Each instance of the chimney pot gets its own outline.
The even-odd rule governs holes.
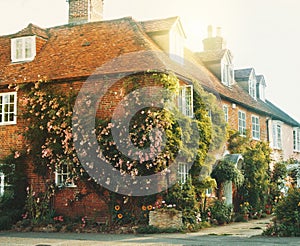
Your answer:
[[[212,25],[209,25],[207,28],[208,38],[211,38],[212,36],[212,34],[213,30]]]

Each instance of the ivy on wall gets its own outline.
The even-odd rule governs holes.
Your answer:
[[[160,142],[162,137],[158,131],[151,131],[155,128],[162,128],[166,134],[166,144],[163,149],[153,148],[149,156],[143,156],[141,161],[132,160],[119,151],[113,139],[111,131],[112,127],[119,127],[113,125],[111,119],[97,119],[95,127],[98,144],[102,148],[105,159],[109,161],[111,165],[121,172],[127,173],[131,175],[149,175],[163,170],[176,158],[179,149],[189,156],[192,149],[188,146],[183,147],[181,137],[182,133],[189,139],[193,139],[191,126],[194,122],[198,127],[200,137],[197,141],[197,156],[190,173],[192,179],[191,184],[195,189],[196,194],[205,192],[202,183],[209,174],[214,160],[214,153],[222,147],[226,136],[226,128],[222,110],[218,106],[215,96],[204,91],[195,81],[193,94],[194,102],[194,118],[185,117],[180,114],[175,116],[167,110],[149,106],[137,112],[130,121],[130,132],[131,140],[135,147],[142,149],[150,147],[150,142]],[[78,138],[73,133],[73,128],[77,127],[82,135],[87,134],[79,126],[72,126],[73,108],[76,97],[76,93],[69,92],[65,93],[56,88],[53,84],[42,79],[32,84],[25,84],[19,88],[27,94],[22,101],[24,109],[24,118],[27,124],[24,133],[27,145],[23,155],[31,157],[36,173],[50,179],[54,184],[54,171],[60,166],[67,163],[71,172],[70,181],[75,183],[82,178],[99,192],[104,189],[95,183],[82,166],[76,153],[73,140]],[[165,95],[165,102],[174,103],[174,95],[178,95],[179,82],[175,74],[157,73],[150,72],[143,75],[150,76],[154,83],[168,89],[170,94]],[[138,76],[131,78],[126,78],[125,89],[127,93],[131,92],[141,84]],[[114,194],[114,201],[128,199]],[[83,151],[90,148],[86,142],[82,142]],[[182,132],[180,124],[184,125],[186,130]],[[207,116],[209,109],[212,113],[212,117]],[[119,129],[121,136],[125,129]],[[136,100],[134,96],[127,100]],[[85,101],[86,104],[91,104],[91,101]],[[83,107],[89,108],[89,105],[83,105]],[[110,199],[109,204],[115,204]],[[203,173],[203,168],[208,170]],[[151,154],[156,157],[152,158]]]

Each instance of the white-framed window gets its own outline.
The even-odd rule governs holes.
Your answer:
[[[250,96],[256,100],[257,96],[256,89],[256,80],[254,79],[250,79],[249,82],[249,92]]]
[[[24,37],[20,37],[11,39],[11,58],[12,62],[32,61],[34,58],[36,54],[36,40],[35,36],[28,36]]]
[[[180,31],[176,29],[178,29],[179,28],[175,28],[170,31],[169,44],[169,48],[170,58],[174,61],[179,62],[177,63],[183,64],[184,62],[184,38],[180,35]]]
[[[0,197],[3,196],[5,188],[5,176],[3,172],[0,172]]]
[[[180,183],[180,184],[184,184],[186,182],[188,175],[188,167],[186,163],[179,162],[178,165],[178,179]]]
[[[0,93],[0,125],[16,124],[17,117],[17,93],[15,92],[9,92],[7,93]]]
[[[242,111],[238,111],[238,130],[241,136],[246,136],[246,113]]]
[[[62,164],[56,166],[55,178],[55,182],[57,186],[66,186],[70,187],[75,186],[71,177],[70,168],[67,162],[63,163],[60,163]]]
[[[299,152],[300,152],[300,128],[294,128],[293,131],[293,150]]]
[[[227,105],[223,105],[223,109],[225,122],[229,123],[228,122],[229,118],[227,117],[229,117],[228,112],[228,106]]]
[[[229,86],[233,83],[234,73],[233,65],[230,60],[230,58],[226,56],[222,61],[221,64],[221,80],[224,85]]]
[[[282,123],[279,121],[274,121],[272,126],[273,138],[273,147],[276,149],[282,149]]]
[[[193,117],[193,86],[191,85],[184,85],[186,86],[181,86],[179,90],[178,103],[179,111],[183,114],[189,117]]]
[[[213,194],[213,189],[211,188],[209,188],[205,190],[205,194],[207,197],[211,197]]]
[[[260,124],[259,117],[255,116],[250,117],[252,118],[252,138],[258,140],[260,139]]]

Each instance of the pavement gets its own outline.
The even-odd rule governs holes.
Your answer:
[[[203,229],[198,232],[193,233],[193,234],[201,236],[206,235],[227,235],[243,237],[250,237],[255,236],[262,235],[263,230],[266,229],[267,225],[270,223],[271,217],[261,219],[257,220],[250,220],[247,222],[237,222],[228,224],[221,226],[216,226],[208,228]]]
[[[271,218],[264,218],[266,219],[254,220],[247,222],[232,223],[227,225],[214,227],[203,229],[198,232],[190,233],[180,233],[133,235],[135,234],[111,234],[89,233],[62,233],[12,232],[0,232],[0,246],[75,246],[102,245],[106,246],[115,245],[131,245],[135,246],[140,245],[144,246],[161,245],[214,245],[229,246],[236,245],[241,246],[265,245],[269,246],[284,245],[300,245],[300,238],[289,238],[265,237],[260,235],[269,223]]]

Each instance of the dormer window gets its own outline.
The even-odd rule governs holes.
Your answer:
[[[175,26],[171,29],[169,39],[169,48],[170,58],[174,61],[179,62],[177,63],[183,64],[184,62],[184,38],[183,33],[182,35],[179,27]]]
[[[36,41],[35,36],[25,36],[27,37],[23,37],[15,38],[11,39],[11,58],[12,62],[17,62],[32,61],[34,58],[36,54]]]
[[[249,82],[249,92],[250,96],[256,100],[257,97],[255,96],[257,95],[256,88],[256,79],[254,75],[253,77],[253,72],[251,77],[250,75]]]
[[[186,86],[181,86],[179,90],[178,103],[179,111],[184,115],[193,118],[193,86],[191,85],[184,85]]]
[[[221,62],[221,80],[224,85],[229,86],[233,83],[234,73],[233,64],[231,62],[230,56],[227,54],[226,53]]]

